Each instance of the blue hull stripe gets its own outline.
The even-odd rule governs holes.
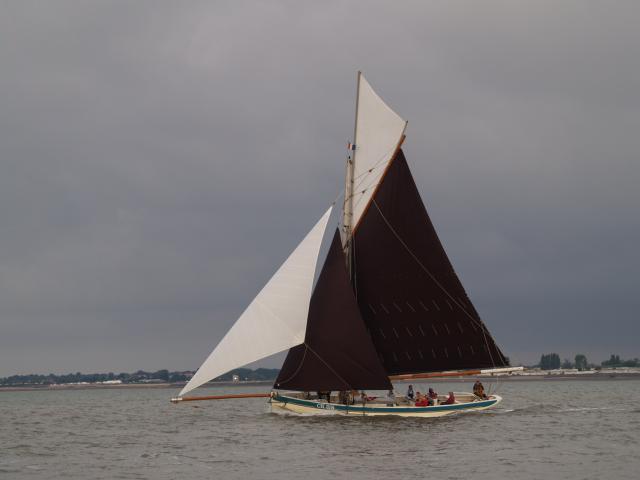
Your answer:
[[[335,404],[294,398],[277,394],[273,398],[274,401],[293,404],[321,410],[331,410],[366,413],[368,412],[375,413],[423,413],[456,410],[463,410],[487,407],[495,404],[497,400],[490,400],[459,404],[431,406],[427,407],[368,407],[364,406]]]

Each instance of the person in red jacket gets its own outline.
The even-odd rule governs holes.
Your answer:
[[[455,397],[453,392],[449,392],[449,394],[448,398],[441,404],[446,405],[450,405],[455,403]]]

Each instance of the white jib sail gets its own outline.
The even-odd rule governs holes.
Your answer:
[[[182,390],[180,396],[229,371],[303,343],[305,336],[309,305],[320,247],[332,208],[327,211],[287,259],[255,298]]]
[[[356,228],[370,201],[374,192],[402,139],[406,128],[407,122],[393,111],[376,93],[361,73],[358,76],[358,89],[357,112],[354,143],[355,147],[354,161],[352,218],[350,223],[352,230]],[[345,203],[348,199],[350,178],[347,178],[347,189],[345,197]]]

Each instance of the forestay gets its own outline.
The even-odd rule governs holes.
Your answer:
[[[310,300],[312,292],[314,276],[323,237],[332,209],[330,207],[313,228],[258,294],[180,393],[182,395],[215,378],[229,371],[298,345],[304,342]]]

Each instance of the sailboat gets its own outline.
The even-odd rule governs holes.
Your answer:
[[[333,206],[328,209],[253,300],[173,402],[212,397],[185,397],[188,392],[231,370],[287,350],[286,358],[270,393],[254,395],[267,397],[272,410],[309,414],[435,416],[493,407],[501,401],[501,396],[458,392],[452,399],[435,398],[426,405],[417,405],[409,398],[393,393],[392,381],[510,370],[508,360],[502,353],[468,297],[445,252],[419,194],[402,149],[407,123],[378,96],[362,73],[358,71],[355,129],[346,164],[345,189],[338,226],[329,226]],[[331,239],[327,254],[321,254],[324,237]]]

